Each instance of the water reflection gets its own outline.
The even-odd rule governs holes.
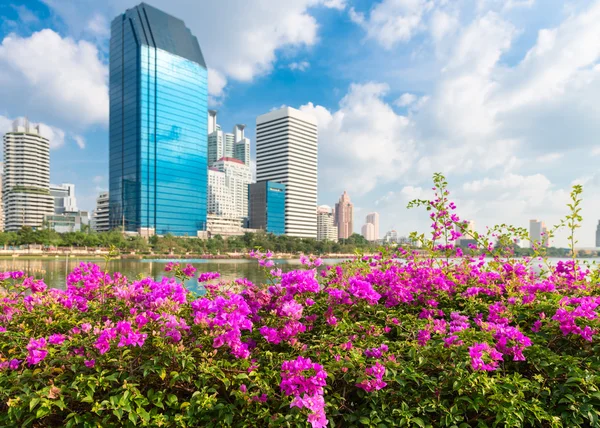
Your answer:
[[[94,262],[110,273],[119,271],[131,279],[141,277],[151,277],[155,279],[160,279],[165,275],[164,268],[168,262],[177,260],[111,260],[107,266],[104,260],[79,258],[51,258],[33,259],[16,258],[0,260],[0,271],[7,271],[22,270],[29,276],[34,276],[39,279],[43,279],[48,286],[56,288],[65,288],[67,274],[82,262]],[[244,277],[255,283],[263,282],[266,278],[255,260],[178,260],[183,263],[190,263],[201,272],[210,272],[215,271],[220,273],[223,280],[228,281]],[[281,268],[284,272],[300,268],[299,260],[275,260],[276,268]],[[342,259],[324,259],[324,265],[319,269],[324,269],[326,265],[332,265],[342,262]],[[197,283],[194,279],[185,283],[190,289],[197,290]]]

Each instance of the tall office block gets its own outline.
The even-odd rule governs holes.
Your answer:
[[[596,235],[595,244],[596,248],[600,248],[600,222],[599,220],[596,231]]]
[[[194,235],[206,228],[208,159],[207,146],[207,68],[198,41],[182,21],[146,4],[142,3],[114,19],[111,26],[110,57],[110,159],[109,164],[110,226],[147,235],[155,234]]]
[[[326,206],[320,206],[317,210],[317,240],[321,241],[328,240],[333,242],[337,242],[338,238],[338,233],[337,228],[334,224],[334,212],[330,207]]]
[[[380,236],[379,233],[379,215],[377,212],[373,212],[368,214],[367,213],[366,222],[372,224],[374,229],[373,233],[373,240],[379,240]]]
[[[54,198],[55,214],[63,214],[67,212],[78,212],[75,194],[75,185],[68,183],[64,183],[60,185],[50,185],[50,195]]]
[[[224,134],[220,126],[217,122],[217,111],[213,110],[209,110],[208,135],[208,164],[209,168],[213,163],[225,156],[224,149]]]
[[[24,226],[38,228],[42,226],[46,215],[54,214],[54,200],[49,191],[50,165],[50,147],[49,140],[41,136],[39,126],[32,125],[26,118],[14,121],[12,131],[4,134],[4,172],[3,179],[4,229],[8,231],[18,231]]]
[[[101,192],[96,200],[96,207],[92,214],[91,227],[94,231],[99,232],[106,232],[110,230],[109,205],[109,192]]]
[[[2,189],[0,187],[0,232],[4,232],[4,210],[2,193]],[[4,167],[3,162],[0,162],[0,186],[3,181],[4,169]]]
[[[353,205],[350,200],[350,197],[345,190],[337,204],[336,202],[335,211],[335,224],[338,228],[338,239],[348,239],[353,233]]]
[[[250,139],[246,138],[244,133],[245,125],[238,124],[234,128],[234,157],[239,160],[243,162],[245,165],[250,166]]]
[[[249,224],[251,229],[257,229],[278,235],[285,234],[285,219],[286,185],[282,183],[266,181],[249,184]]]
[[[296,237],[317,238],[316,204],[317,200],[317,123],[315,118],[298,110],[289,107],[285,107],[278,110],[267,113],[257,118],[256,140],[256,155],[257,181],[276,181],[286,184],[285,215],[285,234]]]
[[[361,233],[364,238],[368,241],[375,241],[375,228],[373,224],[371,223],[366,223],[362,226],[361,231]]]
[[[217,121],[217,111],[213,110],[209,110],[208,127],[208,165],[213,166],[215,162],[222,158],[235,158],[243,162],[245,165],[250,166],[250,140],[246,138],[244,133],[245,125],[237,124],[234,128],[232,133],[227,133],[223,132],[222,128]]]
[[[549,241],[546,228],[545,223],[536,219],[532,219],[530,222],[530,238],[531,242],[530,245],[532,248],[535,244],[547,247],[549,246]]]
[[[213,167],[225,175],[225,185],[233,199],[233,217],[244,218],[248,218],[248,186],[252,180],[250,168],[241,161],[235,158],[222,158],[213,164]]]

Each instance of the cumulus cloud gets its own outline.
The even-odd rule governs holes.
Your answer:
[[[307,61],[302,61],[300,62],[293,62],[288,65],[289,69],[293,71],[299,71],[303,72],[307,70],[310,66],[310,63]]]
[[[403,93],[394,103],[395,105],[399,107],[406,107],[412,104],[417,100],[417,96],[413,94],[409,93]]]
[[[26,114],[32,117],[42,117],[47,121],[63,125],[67,124],[80,129],[96,124],[105,125],[108,118],[108,108],[107,69],[98,57],[98,51],[95,45],[84,41],[77,42],[70,38],[64,38],[52,30],[46,29],[25,38],[13,34],[6,36],[0,45],[0,98],[8,101],[7,107],[15,114]]]
[[[320,180],[325,183],[343,183],[349,191],[359,195],[371,191],[380,183],[390,182],[403,175],[409,168],[416,155],[416,149],[411,137],[410,123],[407,117],[397,114],[383,99],[389,89],[387,85],[379,83],[368,83],[364,84],[352,84],[346,96],[340,101],[338,110],[331,111],[324,107],[310,103],[300,109],[317,117],[320,144],[319,148]]]
[[[74,135],[73,138],[77,145],[80,149],[85,149],[86,145],[85,139],[80,135]]]
[[[424,25],[423,21],[425,14],[431,10],[435,3],[430,0],[384,0],[376,4],[368,13],[358,12],[353,8],[350,9],[349,14],[351,20],[365,30],[367,38],[375,40],[387,49],[391,49],[395,45],[400,42],[404,42],[410,40],[415,34],[423,29]]]
[[[270,73],[277,58],[277,51],[284,49],[300,49],[313,46],[318,40],[318,22],[311,13],[311,8],[322,7],[341,10],[345,8],[345,0],[268,0],[257,2],[249,2],[245,0],[226,0],[211,3],[210,13],[207,13],[205,2],[188,1],[154,0],[152,5],[184,20],[186,24],[198,38],[206,60],[213,73],[218,72],[221,78],[211,86],[213,96],[218,97],[228,80],[251,82],[255,77]],[[84,36],[91,26],[95,28],[100,14],[104,22],[109,22],[119,14],[138,3],[131,0],[107,0],[100,3],[93,0],[83,0],[76,2],[67,2],[59,0],[43,0],[69,27],[72,33],[79,37]],[[82,23],[87,23],[87,29]]]

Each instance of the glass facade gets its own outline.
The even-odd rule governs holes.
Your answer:
[[[285,201],[286,185],[282,183],[271,181],[262,181],[249,185],[249,228],[263,230],[268,233],[272,233],[276,235],[281,235],[285,233]]]
[[[111,228],[123,227],[126,231],[187,236],[196,236],[198,230],[206,230],[207,196],[207,103],[208,99],[207,70],[197,40],[180,20],[142,3],[114,20],[111,27],[110,62],[110,174],[109,183]]]
[[[268,181],[266,183],[266,201],[267,223],[266,230],[268,233],[272,233],[276,235],[281,235],[285,233],[285,196],[286,184]]]

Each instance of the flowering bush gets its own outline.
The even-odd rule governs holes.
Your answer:
[[[475,236],[479,255],[462,254],[453,247],[462,226],[441,176],[436,176],[435,200],[412,203],[429,207],[434,222],[432,239],[416,236],[426,253],[400,248],[358,258],[316,274],[320,260],[304,256],[302,269],[286,273],[274,268],[269,251],[252,253],[268,274],[268,284],[255,284],[243,279],[222,283],[217,273],[202,273],[197,277],[206,292],[196,296],[182,286],[182,280],[197,275],[194,268],[173,263],[166,268],[175,276],[156,281],[149,278],[131,280],[117,273],[109,274],[93,264],[83,263],[68,276],[65,290],[47,288],[43,282],[14,271],[1,274],[0,311],[0,426],[238,426],[309,427],[476,426],[598,426],[600,409],[599,271],[580,265],[576,259],[538,269],[538,261],[512,258],[510,246],[493,245],[492,238],[506,244],[508,233],[520,233],[504,226],[491,229],[489,236]],[[577,218],[572,213],[565,223],[574,231]]]

